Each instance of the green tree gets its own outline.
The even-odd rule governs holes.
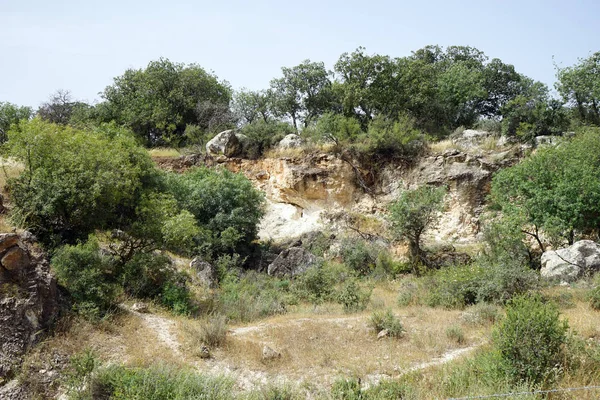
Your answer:
[[[272,105],[274,112],[280,116],[290,118],[295,129],[298,130],[299,120],[306,127],[319,116],[329,109],[332,99],[330,74],[325,68],[324,63],[305,60],[300,64],[291,68],[282,67],[283,77],[271,80]]]
[[[6,102],[0,102],[0,144],[7,140],[7,133],[10,128],[13,124],[17,124],[20,120],[29,120],[33,113],[30,107],[23,106],[19,106]]]
[[[503,213],[510,219],[520,222],[523,232],[534,238],[543,252],[546,244],[542,239],[541,231],[548,237],[562,240],[572,244],[577,234],[597,232],[600,227],[600,143],[600,131],[590,128],[581,132],[570,141],[563,142],[560,146],[539,149],[536,153],[515,166],[502,170],[495,175],[492,182],[491,195],[493,202],[501,208]]]
[[[231,97],[231,90],[227,82],[220,82],[216,77],[195,64],[185,65],[161,58],[157,61],[151,61],[145,69],[129,69],[121,76],[114,78],[114,84],[106,88],[102,94],[106,102],[101,113],[104,119],[113,120],[126,126],[150,145],[171,140],[175,142],[182,140],[187,124],[197,124],[203,129],[208,129],[214,113],[197,113],[200,103],[202,111],[207,111],[206,103],[215,105],[215,110],[222,110],[218,106],[228,107]]]
[[[207,255],[216,257],[221,254],[230,254],[237,253],[243,256],[249,254],[251,242],[256,239],[258,224],[264,213],[263,207],[264,201],[262,193],[255,189],[250,181],[240,174],[235,174],[225,170],[211,170],[207,168],[197,168],[184,174],[169,174],[167,178],[169,191],[173,194],[181,209],[188,210],[195,218],[200,229],[199,250]]]
[[[407,240],[409,244],[409,253],[412,264],[417,264],[421,263],[427,265],[427,261],[424,252],[421,247],[422,235],[427,229],[433,227],[437,223],[440,213],[443,209],[443,199],[447,189],[443,187],[422,186],[416,189],[404,191],[400,194],[398,199],[389,206],[389,219],[394,233],[399,237]]]
[[[251,91],[243,88],[233,94],[233,112],[239,117],[241,124],[251,124],[256,121],[261,120],[265,123],[269,122],[271,115],[271,93],[265,90],[259,91]]]
[[[132,134],[114,125],[103,125],[92,130],[83,130],[61,125],[51,124],[36,118],[30,121],[23,121],[8,132],[7,153],[25,163],[25,170],[20,176],[9,181],[11,197],[15,205],[13,219],[19,224],[34,232],[45,244],[53,246],[63,242],[72,243],[78,239],[85,239],[93,230],[112,227],[132,216],[141,193],[156,182],[157,172],[147,152],[138,146]]]
[[[49,101],[42,104],[37,111],[37,115],[42,119],[48,122],[64,125],[69,124],[74,114],[80,115],[87,110],[90,106],[82,102],[73,99],[69,90],[58,90],[51,95]]]
[[[580,59],[576,65],[564,68],[557,68],[557,80],[556,87],[563,99],[576,109],[578,117],[584,122],[600,125],[600,52],[597,52],[584,59]]]

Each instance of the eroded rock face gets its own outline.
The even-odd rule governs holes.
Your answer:
[[[318,261],[318,258],[303,248],[301,247],[290,247],[280,253],[278,257],[268,266],[268,274],[273,276],[282,277],[292,277],[304,273],[310,268],[316,265]]]
[[[57,319],[60,309],[59,293],[56,280],[50,272],[49,263],[44,253],[33,244],[28,242],[29,235],[19,235],[15,233],[0,234],[0,366],[0,379],[10,378],[21,361],[22,355],[34,344],[40,340]]]
[[[286,135],[278,144],[278,147],[281,149],[300,148],[301,147],[303,143],[302,139],[299,135],[295,134],[288,134],[290,135]]]
[[[217,283],[217,278],[216,269],[209,263],[205,261],[199,257],[195,257],[190,263],[191,268],[196,271],[196,276],[201,284],[208,287],[216,287]]]
[[[540,271],[541,276],[548,279],[554,279],[569,282],[575,280],[585,274],[589,274],[600,270],[600,244],[594,242],[590,240],[581,240],[566,248],[544,252],[541,259],[542,267]]]
[[[235,157],[244,155],[250,143],[250,141],[248,137],[240,133],[238,133],[233,130],[227,130],[218,134],[206,144],[206,148],[207,154],[214,156],[218,156],[222,155],[226,157]]]

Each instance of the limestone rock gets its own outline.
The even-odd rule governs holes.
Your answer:
[[[199,356],[203,359],[207,359],[211,357],[210,350],[207,345],[202,345],[200,349]]]
[[[377,338],[379,340],[381,339],[389,336],[389,331],[387,329],[383,329],[378,333]]]
[[[209,263],[205,261],[199,257],[195,257],[190,263],[190,267],[196,272],[196,276],[201,283],[202,284],[208,287],[215,287],[217,283],[217,277],[215,268]]]
[[[144,303],[140,302],[139,302],[132,304],[131,310],[135,312],[142,313],[147,313],[149,312],[148,305]]]
[[[57,319],[61,309],[60,297],[56,280],[50,271],[49,263],[46,255],[33,244],[27,242],[15,234],[0,234],[0,256],[3,266],[0,267],[0,284],[2,288],[0,295],[0,381],[12,377],[15,371],[19,367],[22,357],[29,348],[40,340]]]
[[[295,134],[291,134],[287,135],[279,142],[278,146],[280,149],[284,149],[297,148],[301,147],[303,143],[302,139],[299,135]]]
[[[300,274],[317,264],[318,258],[303,248],[301,247],[290,247],[280,253],[278,257],[268,266],[268,274],[273,276],[284,277],[292,277]]]
[[[218,134],[206,144],[206,150],[208,155],[215,156],[235,157],[244,155],[250,144],[250,139],[246,136],[233,130],[227,130]]]
[[[540,271],[541,276],[548,279],[554,279],[568,282],[575,280],[583,275],[589,274],[600,270],[600,244],[594,242],[590,240],[581,240],[566,248],[544,252],[541,259],[542,267]]]
[[[262,358],[264,361],[268,361],[280,358],[281,357],[281,353],[277,351],[266,345],[264,345],[262,351]]]

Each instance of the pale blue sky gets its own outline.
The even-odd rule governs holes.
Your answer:
[[[266,88],[271,78],[279,76],[281,66],[293,66],[305,59],[325,62],[330,69],[341,53],[363,46],[370,52],[402,57],[428,44],[473,46],[516,67],[518,71],[550,85],[554,82],[553,58],[564,67],[600,49],[600,0],[423,1],[357,0],[338,1],[314,0],[291,2],[261,0],[239,1],[153,1],[103,0],[99,1],[71,0],[0,0],[0,100],[36,107],[58,89],[70,90],[75,98],[92,102],[100,98],[97,94],[128,68],[139,68],[162,56],[173,61],[198,64],[230,82],[233,87]]]

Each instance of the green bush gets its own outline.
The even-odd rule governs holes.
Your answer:
[[[360,381],[354,377],[350,379],[339,379],[335,381],[332,387],[331,392],[332,398],[336,400],[363,400],[363,394],[361,388]]]
[[[160,303],[177,314],[187,315],[193,312],[194,308],[192,304],[190,293],[185,283],[185,279],[178,274],[176,274],[162,286],[160,296]]]
[[[387,330],[390,337],[401,337],[405,330],[399,318],[394,315],[392,311],[389,309],[385,311],[376,311],[371,315],[370,320],[371,325],[377,333],[383,330]]]
[[[446,337],[451,340],[455,341],[458,345],[460,345],[464,344],[466,340],[464,335],[464,331],[460,325],[452,325],[446,329]]]
[[[180,208],[189,211],[195,218],[201,229],[197,251],[202,254],[211,255],[215,258],[222,254],[231,254],[235,253],[245,256],[251,253],[251,242],[256,239],[258,224],[263,215],[264,195],[253,187],[252,183],[241,174],[235,174],[225,170],[213,170],[206,168],[196,168],[184,174],[167,174],[166,179],[167,189],[175,198]]]
[[[526,293],[539,287],[539,276],[537,272],[526,266],[510,265],[512,264],[503,265],[491,265],[485,269],[477,295],[478,301],[505,303],[515,296]]]
[[[246,125],[242,128],[241,133],[249,137],[252,143],[248,156],[251,158],[258,158],[267,150],[275,145],[280,141],[288,134],[296,133],[293,127],[287,123],[276,121],[264,122],[266,121],[258,119]]]
[[[12,217],[15,222],[33,232],[44,244],[54,247],[64,243],[74,243],[78,240],[83,240],[96,229],[115,227],[120,222],[133,218],[135,206],[142,192],[156,183],[157,171],[147,152],[136,144],[135,140],[129,132],[114,125],[103,125],[94,129],[82,130],[60,125],[51,124],[36,118],[16,125],[8,132],[9,140],[6,146],[7,153],[25,164],[24,172],[18,177],[8,181],[14,206]]]
[[[92,238],[83,244],[67,245],[59,248],[51,260],[51,264],[60,284],[67,288],[72,297],[74,309],[81,314],[92,319],[99,318],[105,315],[114,305],[117,293],[117,287],[112,280],[113,261],[100,255],[99,245],[96,239]]]
[[[552,381],[556,374],[561,370],[564,358],[564,346],[567,340],[568,325],[566,321],[560,321],[558,308],[550,303],[544,303],[539,295],[519,296],[510,301],[506,309],[506,316],[493,333],[493,343],[499,352],[506,365],[508,374],[517,382],[524,382],[535,384]]]
[[[366,288],[361,288],[361,287],[356,279],[348,279],[342,286],[337,296],[337,301],[344,306],[344,310],[347,312],[355,312],[364,310],[366,308],[371,296],[372,289]]]
[[[597,286],[589,291],[589,299],[591,308],[595,310],[600,310],[600,286]]]
[[[212,347],[218,347],[225,343],[226,335],[228,330],[227,325],[226,317],[219,315],[213,315],[209,316],[202,321],[200,326],[201,334],[200,340],[205,344]]]
[[[356,148],[359,152],[366,156],[373,157],[396,158],[404,161],[410,163],[414,162],[425,150],[425,143],[422,132],[415,127],[414,120],[405,115],[400,115],[395,119],[390,119],[383,116],[377,116],[370,122],[367,133],[358,137]]]
[[[361,275],[367,275],[375,269],[379,255],[382,249],[366,241],[367,240],[346,238],[341,242],[341,256],[344,263],[352,270]]]
[[[313,304],[317,305],[333,299],[335,292],[335,285],[337,282],[336,278],[330,269],[326,268],[321,265],[321,266],[312,267],[302,274],[296,277],[292,285],[292,291],[300,300],[307,301]]]
[[[426,304],[433,307],[440,306],[447,308],[462,308],[468,305],[473,304],[477,301],[479,290],[482,284],[484,278],[485,272],[482,268],[476,265],[466,265],[468,266],[451,267],[443,268],[426,277],[426,281],[425,285],[428,290],[425,300]]]

